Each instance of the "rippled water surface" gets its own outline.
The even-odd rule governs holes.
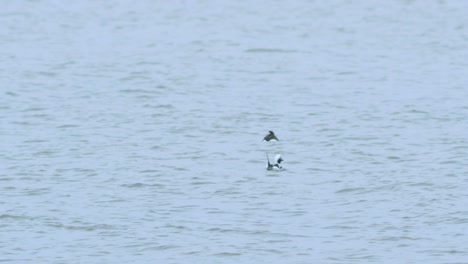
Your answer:
[[[468,2],[462,1],[82,1],[3,1],[0,7],[0,262],[22,263],[468,263],[468,86]],[[265,171],[267,152],[271,159],[277,152],[283,155],[285,171]],[[268,130],[273,130],[281,141],[261,142]]]

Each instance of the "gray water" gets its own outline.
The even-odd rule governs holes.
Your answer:
[[[113,1],[4,0],[0,9],[0,263],[430,263],[468,263],[468,100],[468,1]],[[283,154],[285,171],[265,171],[266,155]],[[268,130],[274,130],[280,142],[261,142]]]

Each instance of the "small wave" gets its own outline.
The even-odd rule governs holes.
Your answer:
[[[335,193],[344,193],[357,192],[361,192],[365,191],[365,188],[359,187],[355,188],[345,188],[338,191]]]
[[[301,51],[293,50],[278,49],[268,48],[252,48],[254,49],[249,49],[245,50],[245,52],[252,53],[298,53]]]

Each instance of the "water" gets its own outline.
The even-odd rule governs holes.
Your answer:
[[[247,1],[81,1],[69,2],[45,0],[41,1],[3,1],[0,16],[0,136],[0,261],[11,263],[468,263],[467,156],[468,106],[467,102],[468,4],[463,1],[299,1],[293,2]],[[267,172],[265,154],[283,154],[285,172]],[[280,142],[260,142],[269,129],[275,131]]]

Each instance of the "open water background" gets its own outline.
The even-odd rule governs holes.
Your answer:
[[[0,6],[0,263],[430,263],[468,263],[468,1],[137,1],[66,1],[50,0],[24,1],[4,0]],[[283,155],[285,172],[265,171],[265,153]],[[275,131],[280,142],[260,142],[269,129]]]

